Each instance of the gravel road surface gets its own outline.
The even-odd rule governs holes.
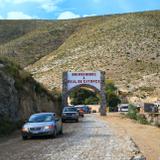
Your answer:
[[[0,142],[0,160],[130,160],[133,155],[138,151],[131,139],[128,137],[120,137],[115,133],[114,133],[106,122],[99,118],[94,114],[86,115],[81,119],[79,123],[64,123],[64,135],[59,136],[55,139],[45,138],[38,138],[25,141],[21,140],[20,134],[14,138],[10,138],[6,141]]]

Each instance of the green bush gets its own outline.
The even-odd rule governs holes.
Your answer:
[[[24,84],[31,76],[28,72],[24,71],[16,62],[9,58],[0,56],[0,63],[4,64],[6,66],[3,69],[5,72],[6,73],[13,77],[15,80],[15,86],[17,90],[21,90],[23,88]]]
[[[105,86],[105,91],[107,103],[107,106],[109,106],[109,112],[118,111],[118,106],[117,108],[118,104],[122,103],[121,102],[120,97],[117,95],[116,90],[117,92],[117,87],[115,85],[113,81],[108,79],[107,81],[106,79]]]
[[[130,104],[128,108],[128,112],[127,117],[129,117],[129,118],[137,120],[137,114],[138,112],[137,107],[131,104]]]
[[[87,104],[85,105],[90,104],[99,104],[100,99],[97,93],[86,89],[80,88],[77,89],[72,92],[71,92],[70,96],[71,100],[71,104],[75,105],[82,104]]]
[[[149,124],[149,123],[143,114],[137,114],[137,118],[136,116],[138,122],[142,124]]]
[[[127,117],[138,121],[139,123],[144,124],[149,124],[149,123],[145,117],[145,115],[141,114],[139,114],[139,112],[136,106],[131,104],[130,103],[128,110]]]
[[[5,71],[14,77],[18,77],[17,76],[19,72],[18,72],[20,68],[20,66],[14,61],[8,57],[2,56],[0,56],[0,63],[4,64],[5,66]]]

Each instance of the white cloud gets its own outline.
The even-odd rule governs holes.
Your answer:
[[[11,2],[16,4],[31,3],[37,3],[39,6],[41,8],[47,12],[51,12],[57,9],[58,7],[57,8],[58,3],[62,2],[64,0],[14,0]],[[7,1],[9,0],[4,0]]]
[[[57,9],[57,6],[52,3],[45,3],[47,4],[42,4],[41,7],[43,9],[47,12],[51,12]]]
[[[64,12],[63,12],[59,15],[57,19],[70,19],[79,18],[81,16],[70,11],[66,11]]]
[[[85,14],[87,15],[83,15],[83,17],[92,17],[97,15],[95,14],[91,14],[89,15]]]
[[[7,19],[32,19],[35,18],[28,15],[23,13],[24,12],[13,11],[12,12],[8,12],[7,15]]]

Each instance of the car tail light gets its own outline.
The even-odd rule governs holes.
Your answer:
[[[80,112],[83,113],[84,112],[81,108]]]

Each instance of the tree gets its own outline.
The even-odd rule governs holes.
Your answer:
[[[96,93],[96,92],[85,89],[80,88],[78,89],[73,91],[70,95],[71,100],[71,104],[75,105],[82,104],[98,104],[99,102],[99,98],[97,94]]]
[[[109,111],[117,111],[118,109],[118,107],[117,107],[120,102],[121,104],[121,101],[119,97],[116,92],[117,90],[117,88],[114,84],[112,80],[107,80],[105,86],[106,84],[105,88],[105,92],[106,96],[107,104],[109,107]]]
[[[118,110],[117,105],[121,102],[118,96],[114,93],[109,93],[107,96],[108,104],[110,111],[117,111]]]

